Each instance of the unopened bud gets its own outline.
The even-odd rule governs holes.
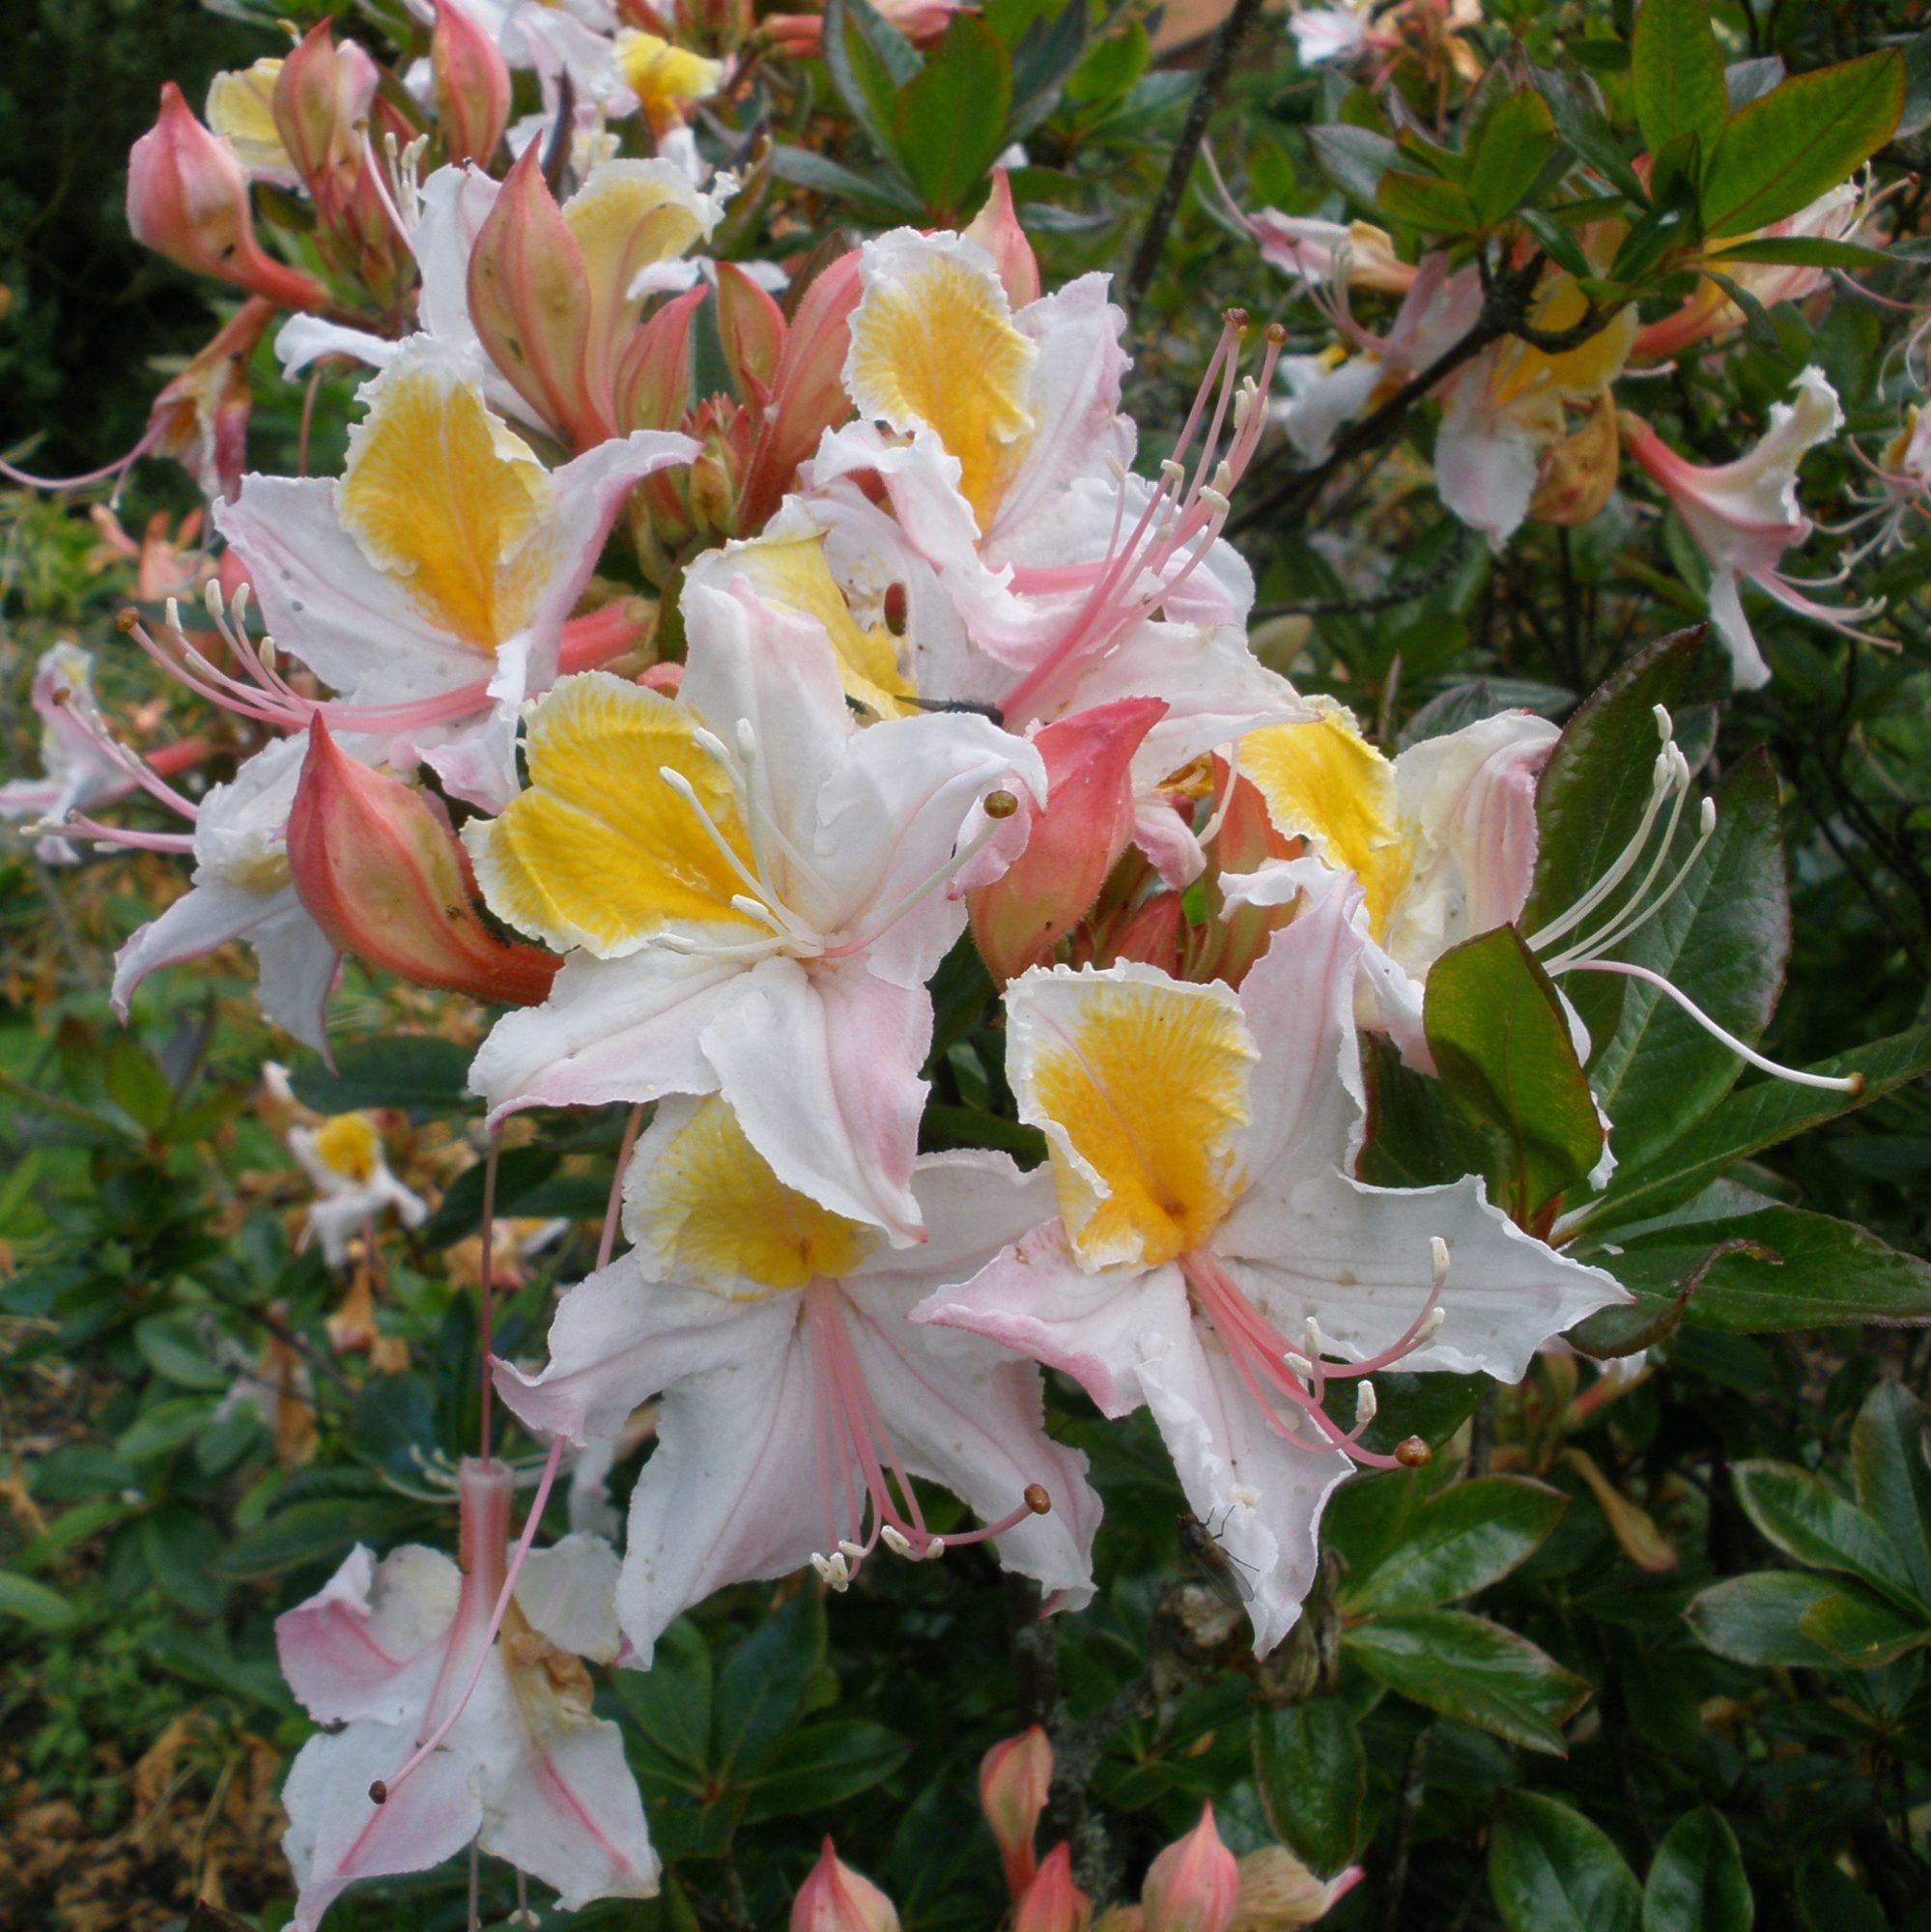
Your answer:
[[[472,161],[485,166],[496,150],[507,122],[511,101],[511,73],[500,50],[459,0],[436,0],[436,19],[431,41],[431,63],[439,128],[447,157],[451,162]]]
[[[899,1918],[890,1899],[874,1885],[838,1860],[831,1836],[824,1838],[821,1857],[796,1897],[789,1919],[790,1932],[898,1932]]]
[[[1219,1838],[1209,1803],[1194,1832],[1161,1851],[1150,1868],[1141,1895],[1148,1932],[1226,1932],[1233,1920],[1239,1890],[1239,1871],[1235,1858]]]
[[[1069,1845],[1063,1841],[1048,1854],[1018,1902],[1012,1921],[1012,1932],[1084,1932],[1091,1916],[1091,1899],[1072,1883]]]
[[[994,1746],[982,1759],[979,1777],[981,1808],[996,1840],[1008,1889],[1015,1900],[1025,1894],[1037,1869],[1035,1854],[1035,1833],[1048,1797],[1053,1765],[1052,1747],[1043,1728],[1037,1725]]]

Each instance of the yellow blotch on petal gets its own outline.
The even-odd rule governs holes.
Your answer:
[[[529,448],[487,409],[477,381],[454,361],[425,354],[401,357],[369,386],[369,414],[351,431],[349,455],[336,498],[342,523],[373,565],[403,582],[425,618],[481,651],[490,652],[528,622],[553,557],[545,521],[554,498],[550,477]]]
[[[1026,402],[1036,353],[1034,343],[1011,324],[1007,296],[992,267],[927,244],[898,247],[870,284],[851,319],[851,351],[846,366],[847,386],[861,413],[881,418],[901,433],[923,427],[934,431],[961,467],[960,488],[984,533],[1026,447],[1036,421]]]
[[[849,697],[880,718],[911,715],[918,707],[906,701],[916,696],[916,685],[899,670],[895,639],[882,627],[866,630],[858,624],[824,556],[823,534],[813,526],[795,534],[767,535],[730,549],[722,567],[725,576],[742,574],[766,604],[814,619],[824,627],[837,660],[842,688]]]
[[[472,820],[464,833],[487,901],[499,918],[560,950],[581,946],[602,958],[623,954],[665,927],[721,923],[749,928],[746,937],[769,934],[729,903],[745,888],[689,803],[661,774],[667,767],[684,776],[732,851],[749,867],[751,851],[728,781],[696,741],[694,719],[671,699],[608,673],[594,672],[561,678],[531,715],[526,739],[528,785],[496,820]]]
[[[1309,723],[1269,726],[1247,735],[1239,743],[1239,769],[1260,790],[1275,827],[1285,836],[1306,838],[1325,864],[1351,871],[1363,886],[1372,932],[1382,938],[1391,909],[1406,882],[1410,858],[1402,835],[1392,764],[1363,738],[1351,712],[1330,700],[1314,699],[1322,716]]]
[[[817,1277],[841,1278],[860,1266],[878,1241],[877,1231],[840,1216],[783,1183],[751,1144],[728,1104],[716,1096],[699,1101],[684,1125],[654,1148],[653,1159],[637,1167],[626,1190],[626,1227],[648,1270],[659,1278],[741,1298],[756,1298],[760,1292],[800,1291]]]
[[[633,323],[644,298],[632,301],[628,291],[640,270],[682,256],[694,243],[708,237],[714,224],[714,205],[698,194],[676,165],[663,160],[617,159],[595,169],[582,188],[563,205],[562,217],[580,250],[591,293],[591,338],[612,346],[620,321]]]
[[[212,130],[226,141],[243,167],[252,171],[286,172],[294,169],[272,112],[272,97],[283,63],[278,57],[260,59],[246,69],[217,73],[212,81],[206,102],[206,120]]]
[[[618,32],[615,42],[615,63],[626,84],[637,94],[653,128],[660,128],[676,119],[683,105],[715,96],[724,80],[724,64],[702,56],[650,33],[627,27]]]
[[[316,1158],[329,1171],[355,1184],[366,1184],[382,1162],[382,1144],[377,1128],[367,1114],[355,1112],[330,1117],[315,1132],[311,1146]]]
[[[1497,404],[1544,390],[1570,397],[1593,396],[1621,373],[1639,325],[1633,304],[1576,348],[1553,355],[1518,341],[1508,347],[1491,389]],[[1537,294],[1532,321],[1536,327],[1551,332],[1567,329],[1583,320],[1589,302],[1573,276],[1559,272],[1543,283]]]
[[[1127,977],[1117,968],[1110,974],[1045,974],[1023,980],[1008,995],[1016,1088],[1023,1117],[1046,1129],[1063,1220],[1079,1257],[1094,1268],[1120,1263],[1157,1266],[1207,1241],[1238,1191],[1233,1139],[1249,1119],[1249,1078],[1258,1052],[1232,991],[1224,986],[1182,984],[1160,976]]]

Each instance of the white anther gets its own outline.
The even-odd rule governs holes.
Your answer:
[[[913,1546],[896,1527],[887,1522],[880,1527],[880,1539],[893,1553],[902,1558],[911,1558],[913,1554]]]
[[[1217,494],[1224,496],[1231,492],[1235,485],[1235,479],[1230,464],[1224,459],[1217,464],[1210,480],[1210,488]]]
[[[1199,500],[1207,506],[1212,515],[1223,518],[1231,511],[1231,498],[1222,490],[1207,485],[1199,493]]]
[[[1324,1341],[1316,1317],[1309,1316],[1305,1319],[1303,1326],[1303,1350],[1309,1358],[1318,1359],[1325,1352]]]
[[[1668,745],[1673,739],[1673,723],[1670,713],[1664,705],[1659,703],[1653,707],[1653,713],[1662,744]]]
[[[1312,1362],[1305,1356],[1294,1350],[1287,1350],[1284,1356],[1285,1364],[1291,1372],[1303,1378],[1311,1378],[1314,1372]]]
[[[1706,838],[1713,834],[1717,823],[1717,806],[1714,797],[1705,796],[1701,803],[1699,821],[1700,836]]]
[[[1167,480],[1178,484],[1183,482],[1185,475],[1185,466],[1175,458],[1163,459],[1160,466],[1161,473]]]
[[[1261,1492],[1253,1487],[1244,1485],[1237,1485],[1230,1488],[1228,1494],[1229,1501],[1235,1507],[1253,1508],[1258,1506],[1261,1500]]]
[[[944,1555],[947,1547],[944,1538],[935,1536],[928,1541],[924,1550],[924,1560],[934,1560]]]
[[[224,603],[221,587],[217,579],[211,578],[204,586],[204,600],[211,615],[218,623],[223,616]]]
[[[1373,1381],[1363,1378],[1358,1384],[1357,1406],[1355,1420],[1357,1427],[1364,1427],[1373,1421],[1377,1413],[1378,1401]]]
[[[264,634],[259,642],[257,653],[258,660],[266,670],[272,672],[276,665],[278,654],[278,647],[271,635]]]
[[[840,1539],[838,1546],[839,1552],[853,1563],[860,1561],[866,1552],[863,1545],[848,1539]]]
[[[822,1554],[813,1550],[809,1557],[811,1566],[822,1581],[830,1581],[832,1573],[829,1560]]]
[[[243,624],[252,594],[250,584],[245,580],[241,582],[231,602],[230,608],[233,621],[238,631]]]
[[[740,758],[747,763],[754,760],[756,750],[755,734],[749,719],[740,719],[737,723],[735,736]]]
[[[178,599],[170,595],[164,604],[167,628],[171,631],[180,634],[182,630]]]
[[[1447,1279],[1450,1267],[1450,1252],[1448,1244],[1442,1236],[1430,1236],[1432,1274],[1434,1288],[1438,1292]]]
[[[1416,1331],[1413,1347],[1417,1348],[1432,1339],[1445,1323],[1446,1310],[1438,1305],[1430,1311]]]
[[[693,741],[717,762],[728,765],[731,761],[731,754],[722,739],[705,727],[697,726],[692,730]]]

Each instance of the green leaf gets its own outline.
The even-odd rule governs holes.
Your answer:
[[[1345,1613],[1350,1616],[1429,1608],[1472,1594],[1504,1577],[1528,1557],[1552,1531],[1568,1500],[1560,1491],[1524,1477],[1490,1476],[1454,1483],[1436,1493],[1412,1517],[1398,1546],[1369,1572],[1348,1577],[1340,1597]]]
[[[1743,109],[1730,124],[1721,148],[1707,170],[1703,185],[1703,223],[1710,236],[1737,235],[1760,229],[1794,213],[1852,175],[1893,133],[1905,100],[1905,66],[1895,48],[1791,78]],[[1701,5],[1701,0],[1673,0],[1675,5]]]
[[[667,1790],[700,1795],[710,1787],[712,1680],[710,1653],[702,1635],[687,1618],[678,1618],[657,1637],[648,1671],[626,1670],[615,1673],[616,1693],[634,1722],[625,1726],[628,1755],[651,1796]]]
[[[1851,242],[1819,237],[1763,237],[1730,244],[1710,256],[1710,263],[1747,262],[1826,268],[1879,269],[1893,266],[1893,258],[1885,251]]]
[[[1868,1611],[1895,1616],[1857,1588],[1810,1573],[1771,1570],[1729,1578],[1697,1594],[1685,1612],[1686,1619],[1704,1645],[1723,1658],[1747,1665],[1830,1668],[1848,1661],[1832,1639],[1848,1640],[1858,1629],[1869,1630]]]
[[[219,1615],[223,1602],[223,1591],[212,1569],[223,1546],[221,1530],[208,1517],[185,1504],[169,1504],[145,1516],[141,1522],[142,1548],[151,1572],[164,1592],[192,1615],[205,1621]]]
[[[248,1579],[275,1575],[304,1563],[338,1562],[358,1541],[379,1548],[406,1539],[409,1528],[421,1524],[420,1507],[407,1502],[374,1497],[347,1498],[337,1496],[294,1502],[231,1542],[213,1566],[221,1576],[233,1579]]]
[[[1879,1521],[1828,1488],[1819,1477],[1794,1465],[1762,1460],[1733,1463],[1732,1476],[1739,1498],[1758,1530],[1775,1546],[1806,1567],[1849,1574],[1864,1581],[1906,1612],[1931,1623],[1931,1608],[1918,1596],[1899,1548]]]
[[[1897,1383],[1880,1379],[1865,1400],[1854,1424],[1852,1438],[1852,1470],[1856,1493],[1861,1508],[1878,1520],[1897,1547],[1919,1600],[1931,1603],[1931,1466],[1927,1466],[1923,1410],[1910,1392]]]
[[[1576,1061],[1568,1027],[1547,975],[1514,927],[1500,927],[1443,952],[1428,975],[1423,1019],[1428,1042],[1443,1083],[1472,1118],[1502,1130],[1511,1148],[1511,1203],[1526,1217],[1587,1175],[1602,1153],[1603,1136],[1589,1086]]]
[[[1258,1709],[1254,1719],[1253,1747],[1256,1782],[1269,1826],[1318,1875],[1332,1876],[1349,1863],[1359,1843],[1367,1776],[1366,1755],[1352,1713],[1341,1698],[1329,1696],[1279,1709]]]
[[[1376,1680],[1418,1703],[1527,1748],[1564,1756],[1567,1748],[1559,1726],[1588,1698],[1590,1686],[1556,1663],[1530,1641],[1498,1625],[1462,1611],[1439,1609],[1377,1618],[1349,1629],[1343,1637],[1346,1653]]]
[[[827,0],[822,33],[823,58],[833,85],[851,114],[888,159],[899,159],[894,134],[894,115],[898,89],[911,81],[923,67],[923,61],[910,43],[865,0]]]
[[[479,1232],[487,1162],[478,1162],[457,1175],[433,1212],[418,1231],[418,1238],[428,1249],[440,1250]],[[494,1203],[495,1217],[502,1218],[523,1212],[523,1203],[556,1174],[562,1161],[557,1151],[537,1145],[508,1150],[498,1155]]]
[[[1429,232],[1467,233],[1482,225],[1469,192],[1461,185],[1432,176],[1405,170],[1390,170],[1380,178],[1376,194],[1377,206],[1389,216]]]
[[[78,1619],[78,1610],[67,1597],[50,1587],[12,1571],[0,1571],[0,1615],[16,1618],[51,1635],[69,1630]]]
[[[1679,1817],[1658,1848],[1645,1883],[1642,1904],[1642,1932],[1750,1932],[1754,1914],[1753,1902],[1736,1835],[1721,1813],[1707,1804]]]
[[[172,1398],[147,1407],[116,1441],[116,1455],[136,1463],[169,1454],[196,1435],[210,1422],[218,1404],[207,1394]]]
[[[1730,117],[1722,53],[1713,26],[1708,0],[1644,0],[1637,12],[1632,41],[1632,84],[1637,123],[1652,156],[1684,134],[1694,134],[1706,159],[1717,154]]]
[[[1742,1333],[1764,1333],[1865,1322],[1920,1325],[1931,1321],[1931,1264],[1888,1247],[1860,1226],[1809,1211],[1773,1204],[1754,1212],[1694,1222],[1627,1240],[1618,1253],[1592,1257],[1646,1303],[1667,1302],[1687,1276],[1725,1241],[1747,1244],[1717,1259],[1688,1303],[1683,1319],[1688,1325]],[[1746,1250],[1767,1250],[1774,1260]]]
[[[134,1341],[142,1356],[158,1375],[184,1387],[208,1392],[224,1389],[236,1378],[233,1371],[212,1361],[201,1348],[192,1318],[184,1311],[175,1311],[148,1318],[135,1325]]]
[[[1489,1843],[1490,1889],[1507,1932],[1639,1932],[1643,1901],[1635,1877],[1614,1842],[1601,1829],[1568,1805],[1539,1794],[1516,1790],[1503,1795],[1494,1817]],[[1661,1],[1646,0],[1644,14]]]
[[[828,197],[861,212],[883,210],[888,217],[922,212],[918,201],[891,175],[863,176],[809,150],[786,144],[774,146],[771,156],[772,173],[780,180]]]
[[[1083,0],[1064,0],[1052,13],[1032,19],[1016,43],[1010,44],[1011,99],[1007,117],[1006,140],[1020,141],[1053,112],[1071,74],[1077,70],[1087,49],[1088,10]],[[1121,92],[1129,92],[1139,79],[1137,74]]]
[[[1647,193],[1608,121],[1599,88],[1586,74],[1530,66],[1529,72],[1549,110],[1553,126],[1564,144],[1626,196],[1640,205],[1647,201]]]
[[[363,1040],[338,1050],[333,1072],[311,1059],[296,1069],[291,1082],[298,1100],[320,1112],[330,1115],[371,1108],[400,1108],[417,1116],[465,1114],[480,1105],[467,1094],[470,1050],[444,1038],[410,1035]]]
[[[1483,119],[1472,136],[1473,147],[1467,157],[1465,185],[1477,217],[1484,226],[1492,226],[1513,212],[1533,186],[1558,145],[1549,108],[1533,88],[1524,87],[1504,95]]]
[[[1341,124],[1309,128],[1307,138],[1318,167],[1344,192],[1368,208],[1377,208],[1379,184],[1386,172],[1400,164],[1401,155],[1394,141],[1377,131]]]
[[[955,13],[923,71],[899,92],[895,109],[894,131],[897,153],[910,180],[934,216],[949,219],[972,197],[987,168],[1004,146],[1012,90],[1011,59],[995,31],[973,14]]]
[[[802,1713],[812,1677],[824,1662],[827,1638],[823,1599],[818,1592],[806,1589],[768,1617],[731,1654],[717,1676],[710,1763],[719,1777],[742,1783],[768,1759]]]
[[[102,1079],[108,1095],[135,1123],[148,1132],[157,1131],[172,1116],[176,1098],[164,1074],[143,1048],[129,1037],[115,1037],[107,1048]]]
[[[1147,70],[1150,49],[1146,28],[1138,19],[1129,20],[1124,29],[1095,41],[1065,82],[1066,98],[1083,105],[1110,101],[1126,94]]]
[[[811,1724],[786,1739],[756,1776],[746,1781],[750,1793],[743,1814],[745,1823],[838,1806],[887,1779],[904,1761],[912,1749],[910,1740],[875,1722],[859,1719],[838,1719]]]
[[[1608,952],[1667,979],[1721,1026],[1751,1045],[1762,1036],[1781,988],[1791,937],[1775,771],[1761,748],[1732,765],[1715,795],[1715,831],[1682,884],[1656,915]],[[1612,1122],[1611,1146],[1619,1160],[1638,1165],[1677,1140],[1714,1107],[1735,1083],[1745,1064],[1653,985],[1630,980],[1615,1032],[1591,1062],[1591,1084]],[[1693,798],[1659,879],[1667,882],[1696,845]],[[1564,976],[1565,988],[1595,975]]]
[[[1802,1636],[1819,1645],[1840,1663],[1861,1668],[1882,1666],[1931,1640],[1931,1631],[1922,1616],[1904,1616],[1888,1605],[1857,1589],[1845,1589],[1821,1598],[1801,1614],[1798,1627]]]
[[[1856,1072],[1864,1082],[1860,1093],[1851,1094],[1804,1087],[1770,1078],[1729,1095],[1706,1120],[1667,1149],[1618,1173],[1602,1201],[1591,1208],[1587,1224],[1592,1231],[1657,1216],[1694,1198],[1738,1161],[1860,1106],[1931,1070],[1931,1026],[1893,1035],[1803,1070],[1839,1076]]]
[[[1796,1889],[1803,1916],[1801,1920],[1808,1932],[1899,1932],[1889,1916],[1858,1882],[1823,1854],[1810,1854],[1798,1866]]]

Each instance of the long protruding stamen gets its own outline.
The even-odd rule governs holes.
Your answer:
[[[1645,903],[1644,896],[1658,867],[1654,866],[1644,883],[1619,915],[1594,933],[1566,950],[1558,959],[1548,962],[1548,970],[1552,976],[1569,970],[1629,939],[1669,903],[1696,867],[1716,829],[1717,810],[1714,798],[1702,800],[1698,835],[1687,858],[1661,892]],[[1659,860],[1667,853],[1671,839],[1667,838],[1659,852]]]
[[[1616,974],[1641,980],[1673,1000],[1699,1027],[1751,1065],[1781,1080],[1803,1087],[1855,1094],[1861,1093],[1865,1082],[1861,1073],[1839,1076],[1823,1075],[1789,1067],[1763,1056],[1723,1028],[1668,980],[1647,968],[1622,961],[1590,960],[1577,963],[1567,970]]]
[[[1002,822],[1012,814],[1010,809],[995,812],[988,809],[986,824],[927,879],[902,896],[863,937],[822,949],[822,957],[832,961],[866,951],[920,905],[946,887],[997,836]],[[996,791],[985,801],[989,809],[996,799],[1010,799],[1013,794]]]

